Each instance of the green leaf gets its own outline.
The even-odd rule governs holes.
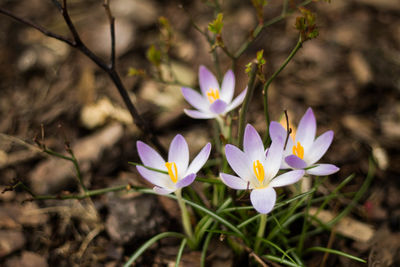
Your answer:
[[[208,28],[211,32],[218,35],[222,33],[221,32],[223,27],[223,14],[221,13],[219,13],[216,18],[213,22],[209,23]]]
[[[146,55],[148,60],[153,64],[158,67],[161,63],[161,51],[157,49],[154,45],[151,45],[149,49],[147,51]]]

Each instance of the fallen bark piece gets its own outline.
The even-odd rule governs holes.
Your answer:
[[[358,221],[349,217],[343,217],[335,226],[335,231],[340,234],[344,236],[359,242],[366,242],[370,241],[373,236],[375,231],[371,225],[364,223]],[[336,217],[336,214],[327,210],[321,210],[316,216],[318,220],[324,223],[327,223]],[[318,208],[311,207],[309,211],[309,215],[316,215]]]

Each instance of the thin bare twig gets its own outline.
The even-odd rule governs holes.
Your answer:
[[[103,6],[105,9],[107,16],[109,20],[110,26],[111,44],[111,51],[110,55],[111,59],[111,66],[110,66],[113,70],[115,67],[115,25],[115,19],[112,14],[111,11],[110,7],[109,0],[104,0],[104,2]]]
[[[63,0],[61,4],[57,0],[52,0],[53,3],[61,13],[72,35],[73,40],[72,41],[65,37],[52,32],[30,21],[20,17],[7,10],[0,8],[0,13],[12,18],[19,22],[36,29],[47,36],[61,41],[79,50],[95,63],[100,68],[105,72],[106,72],[116,87],[132,117],[134,122],[137,126],[144,134],[149,141],[154,144],[163,156],[167,155],[166,151],[159,141],[157,137],[153,132],[146,121],[141,116],[133,104],[125,87],[115,67],[115,41],[114,20],[109,9],[108,1],[106,0],[106,11],[108,16],[112,18],[110,21],[111,37],[112,41],[111,50],[111,64],[108,64],[89,49],[81,39],[74,25],[68,12],[67,1]]]
[[[289,137],[292,132],[292,129],[290,128],[288,115],[287,110],[284,110],[285,117],[286,119],[286,123],[287,127],[286,128],[287,130],[287,134],[284,145],[284,149],[285,151],[288,141]]]

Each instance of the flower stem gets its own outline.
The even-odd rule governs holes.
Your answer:
[[[182,221],[185,233],[187,235],[188,239],[188,245],[192,247],[195,243],[194,237],[190,220],[189,214],[186,208],[186,206],[183,200],[181,190],[182,192],[182,189],[178,189],[175,193],[179,206],[181,210]]]
[[[259,250],[261,242],[261,240],[264,236],[267,220],[267,214],[261,214],[260,219],[259,227],[256,238],[257,238],[256,241],[255,245],[254,250],[256,254],[259,254]]]
[[[263,140],[265,144],[268,141],[269,137],[269,127],[270,121],[268,109],[268,89],[271,83],[286,66],[291,60],[302,46],[303,43],[300,37],[296,45],[287,58],[275,73],[272,74],[272,75],[267,81],[264,85],[263,89],[264,103],[264,111],[267,127]]]

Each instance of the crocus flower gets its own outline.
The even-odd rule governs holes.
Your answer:
[[[163,159],[159,153],[149,146],[141,141],[137,141],[137,148],[139,156],[144,165],[151,168],[167,172],[168,174],[151,170],[142,166],[138,166],[136,167],[139,173],[148,181],[155,185],[153,189],[156,193],[163,194],[168,194],[191,184],[195,180],[196,174],[206,162],[210,154],[211,144],[207,143],[189,165],[189,151],[187,142],[182,135],[179,134],[175,136],[170,145],[168,155],[168,163]]]
[[[339,170],[337,166],[330,164],[317,163],[326,152],[333,140],[334,132],[330,130],[315,138],[316,134],[316,120],[313,112],[311,108],[308,108],[306,112],[301,119],[294,138],[288,138],[287,144],[283,155],[284,161],[283,159],[281,168],[305,169],[308,174],[320,176],[333,174]],[[272,140],[286,138],[287,132],[283,126],[277,122],[272,121],[270,125],[270,135]]]
[[[198,119],[206,119],[215,118],[219,116],[224,116],[225,114],[239,106],[243,101],[245,97],[247,89],[244,90],[232,101],[234,93],[235,83],[235,77],[232,70],[228,70],[225,75],[221,86],[221,88],[215,76],[204,66],[200,66],[199,71],[199,81],[201,92],[201,94],[190,88],[182,87],[182,92],[184,97],[196,110],[185,109],[184,112],[190,117]]]
[[[224,173],[220,173],[220,177],[225,184],[231,188],[239,190],[252,189],[250,199],[253,206],[259,213],[265,214],[270,212],[274,207],[276,200],[276,193],[273,187],[279,187],[289,185],[294,183],[301,179],[304,174],[304,170],[293,170],[280,175],[276,176],[279,170],[282,158],[284,143],[284,139],[280,138],[274,139],[266,154],[265,152],[262,140],[257,132],[252,126],[248,124],[245,130],[243,144],[244,152],[234,146],[229,144],[225,146],[226,159],[231,167],[239,177]]]

